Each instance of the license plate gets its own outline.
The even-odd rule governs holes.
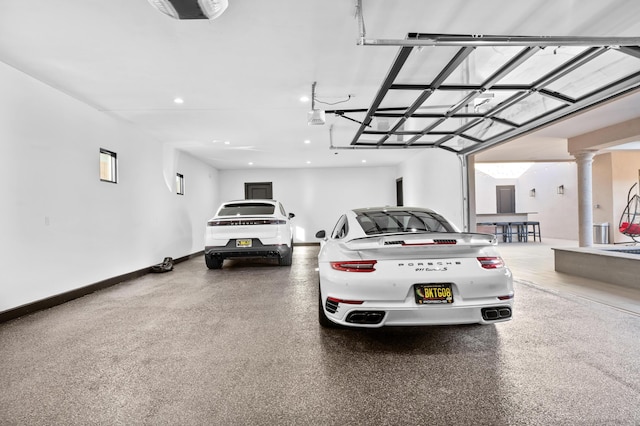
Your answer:
[[[248,248],[252,247],[252,240],[250,239],[240,239],[236,240],[236,247],[239,248]]]
[[[414,287],[415,299],[417,304],[446,304],[453,303],[453,295],[452,288],[450,283],[444,283],[440,284],[416,284]]]

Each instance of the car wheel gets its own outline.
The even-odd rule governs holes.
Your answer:
[[[287,253],[279,257],[279,265],[282,266],[292,266],[292,262],[293,248],[289,249]]]
[[[209,269],[220,269],[222,268],[223,260],[224,259],[216,257],[210,256],[205,256],[205,260],[206,264]]]
[[[319,289],[318,294],[319,292],[318,307],[318,319],[319,323],[322,327],[329,328],[337,328],[340,326],[339,325],[330,320],[326,315],[322,304],[322,298]]]

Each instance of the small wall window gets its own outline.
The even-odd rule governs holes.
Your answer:
[[[402,206],[404,205],[403,196],[403,178],[400,178],[396,179],[396,198],[397,200],[396,205],[398,206]]]
[[[100,180],[106,182],[117,183],[117,153],[109,151],[104,149],[100,149]]]
[[[184,177],[183,175],[178,173],[177,175],[176,173],[176,191],[178,195],[184,195]]]

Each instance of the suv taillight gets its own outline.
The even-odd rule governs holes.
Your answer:
[[[478,257],[477,259],[479,262],[482,268],[487,269],[496,269],[501,268],[505,266],[503,259],[500,257]]]
[[[236,219],[232,220],[218,220],[210,221],[206,224],[209,226],[237,226],[260,225],[271,225],[273,224],[278,225],[282,225],[288,223],[284,220],[272,219],[247,219],[245,220]]]
[[[375,267],[374,267],[377,262],[376,260],[363,260],[359,261],[344,261],[330,262],[332,268],[336,270],[348,272],[371,272],[375,271]]]

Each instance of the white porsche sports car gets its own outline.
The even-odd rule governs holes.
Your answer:
[[[441,215],[429,209],[402,207],[383,207],[350,210],[341,216],[330,235],[320,230],[315,236],[322,239],[318,257],[319,271],[319,323],[327,327],[338,325],[357,327],[405,326],[414,325],[489,324],[511,320],[514,293],[511,272],[505,265],[496,248],[497,241],[494,235],[461,232]]]

